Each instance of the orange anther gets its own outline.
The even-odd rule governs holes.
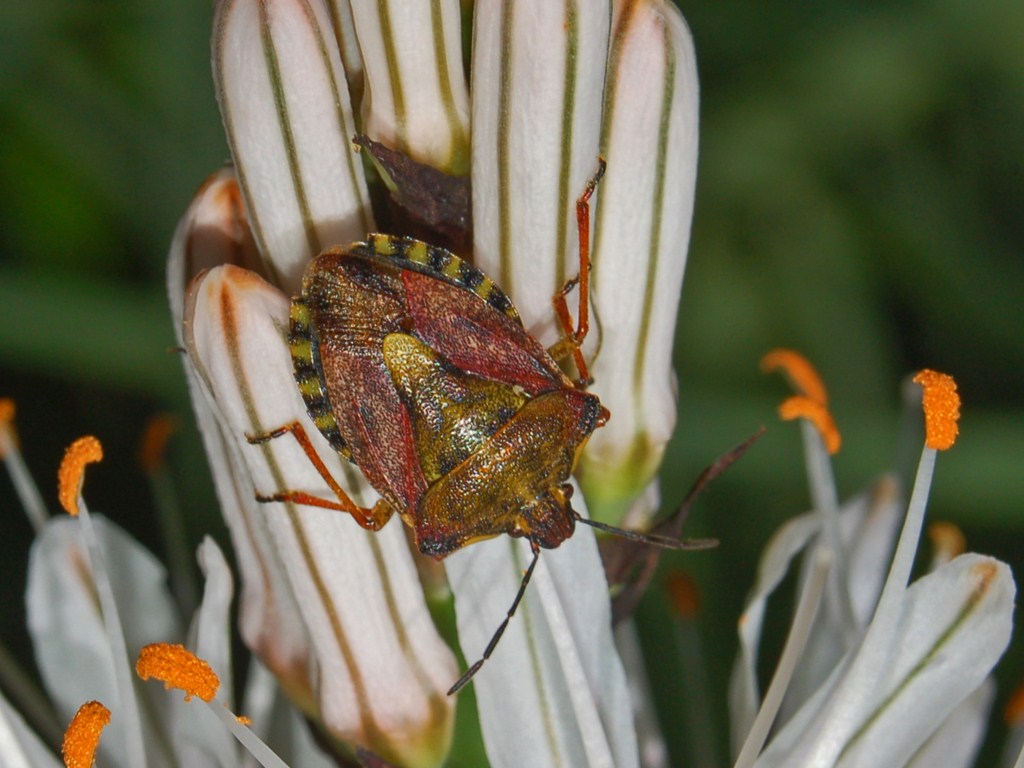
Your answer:
[[[160,413],[153,416],[148,422],[141,441],[139,451],[139,462],[145,472],[152,474],[156,472],[162,464],[169,439],[176,429],[177,425],[176,420],[172,415],[165,413]]]
[[[136,665],[136,672],[144,681],[152,677],[163,682],[168,690],[176,688],[184,691],[186,702],[195,695],[207,702],[211,701],[215,696],[219,687],[219,679],[208,663],[179,644],[156,643],[142,647]]]
[[[964,535],[957,525],[952,523],[939,521],[930,525],[927,532],[937,553],[941,553],[944,559],[950,560],[964,552],[966,548],[966,543]]]
[[[5,430],[12,441],[16,439],[16,434],[14,428],[15,408],[15,404],[13,400],[9,398],[0,398],[0,430]],[[3,458],[6,441],[0,441],[0,459]]]
[[[67,768],[92,768],[102,731],[110,721],[111,713],[104,705],[97,701],[89,701],[82,705],[75,714],[64,735],[62,750],[64,763]]]
[[[923,387],[923,407],[925,418],[926,438],[925,442],[927,447],[936,450],[946,450],[954,444],[958,433],[958,421],[960,414],[960,400],[954,379],[949,375],[925,369],[921,371],[912,380]]]
[[[84,469],[87,464],[101,461],[103,457],[102,447],[97,438],[87,435],[77,440],[68,447],[62,460],[58,473],[58,494],[60,503],[67,512],[73,516],[79,513],[78,500],[81,492],[84,475]]]
[[[1011,727],[1018,727],[1024,724],[1024,685],[1020,685],[1014,691],[1009,698],[1004,709],[1004,719],[1007,725]]]
[[[672,607],[679,618],[688,621],[695,619],[700,612],[701,599],[699,590],[693,579],[683,571],[677,570],[671,570],[665,580],[665,585]]]
[[[780,417],[784,420],[793,420],[799,418],[807,419],[817,428],[830,455],[837,453],[841,445],[841,436],[828,409],[822,403],[806,396],[796,395],[787,399],[780,405],[778,410]]]
[[[0,424],[8,424],[13,422],[16,410],[14,400],[10,398],[0,398]]]
[[[814,367],[804,356],[792,350],[779,348],[766,353],[761,360],[761,369],[766,373],[781,369],[786,375],[794,389],[800,393],[824,406],[828,404],[828,395],[823,381]]]

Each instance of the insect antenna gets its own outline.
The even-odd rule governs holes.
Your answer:
[[[531,579],[539,558],[540,548],[537,543],[531,541],[533,556],[529,566],[522,577],[519,589],[505,617],[492,636],[481,657],[473,664],[466,671],[451,687],[446,693],[450,696],[455,694],[468,683],[490,657],[516,611],[525,594],[528,585]]]
[[[678,550],[699,550],[717,547],[719,543],[716,539],[687,539],[683,540],[654,534],[649,534],[620,528],[583,517],[573,510],[576,521],[587,525],[604,532],[610,533],[629,540],[665,549]]]

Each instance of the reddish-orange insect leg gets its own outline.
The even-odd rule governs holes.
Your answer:
[[[589,201],[605,171],[605,161],[599,157],[598,169],[588,181],[585,190],[576,203],[579,250],[579,274],[577,278],[568,280],[552,298],[552,303],[564,337],[549,350],[553,357],[560,359],[572,353],[579,377],[577,383],[583,387],[590,382],[589,371],[582,353],[581,347],[589,329],[589,282],[591,265],[590,256],[590,212]],[[579,287],[579,315],[574,328],[566,297],[578,283]]]
[[[332,501],[299,491],[288,491],[267,495],[257,494],[257,500],[261,502],[289,502],[345,512],[352,515],[361,527],[374,531],[379,530],[386,523],[393,513],[392,508],[382,499],[377,502],[371,510],[357,505],[334,478],[314,448],[303,426],[296,421],[263,434],[246,436],[250,444],[260,444],[288,433],[293,436],[317,471],[336,496],[339,501]]]

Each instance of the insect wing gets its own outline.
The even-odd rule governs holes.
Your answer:
[[[369,483],[402,514],[415,508],[426,487],[415,449],[412,424],[386,367],[382,347],[383,338],[408,321],[402,297],[404,290],[397,267],[386,269],[341,249],[334,249],[318,256],[307,272],[303,295],[310,307],[318,367],[337,427],[355,463],[359,466]]]
[[[406,286],[406,301],[416,334],[446,358],[457,368],[482,377],[520,387],[532,397],[562,386],[572,386],[541,344],[517,322],[495,308],[469,289],[449,284],[436,277],[410,270],[403,270],[402,279]]]

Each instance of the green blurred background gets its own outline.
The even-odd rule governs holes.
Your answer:
[[[668,565],[689,569],[702,587],[703,611],[694,628],[674,625],[664,596],[650,594],[638,617],[676,764],[685,764],[691,749],[679,724],[682,697],[701,696],[716,720],[711,743],[725,765],[724,690],[735,642],[734,622],[766,537],[785,519],[809,506],[797,428],[774,419],[783,384],[758,374],[758,357],[773,346],[797,347],[815,362],[828,383],[845,446],[834,462],[842,497],[850,496],[891,465],[899,427],[899,389],[903,375],[926,365],[955,375],[964,401],[960,442],[939,460],[929,516],[961,525],[971,548],[1024,566],[1024,469],[1024,258],[1024,3],[996,1],[702,3],[688,0],[682,4],[694,34],[702,80],[702,139],[696,213],[678,337],[680,425],[666,462],[665,499],[678,500],[703,465],[765,423],[769,432],[743,461],[711,487],[697,506],[692,532],[721,538],[718,551],[673,558]],[[23,451],[51,507],[56,509],[54,473],[65,445],[86,432],[100,436],[108,458],[89,473],[86,495],[92,508],[105,511],[159,553],[151,490],[134,457],[143,424],[156,411],[176,413],[181,428],[170,448],[170,466],[193,542],[208,530],[226,543],[186,397],[163,294],[164,259],[174,226],[199,183],[228,157],[209,75],[210,0],[41,0],[0,4],[0,395],[16,399]],[[3,642],[27,659],[22,593],[31,533],[5,474],[0,481],[5,530],[0,568]],[[1024,641],[1016,640],[999,670],[999,707],[1024,675]],[[708,688],[701,692],[683,673],[678,651],[693,630],[705,650],[699,660]],[[979,764],[995,761],[1002,735],[996,710],[996,730]]]

